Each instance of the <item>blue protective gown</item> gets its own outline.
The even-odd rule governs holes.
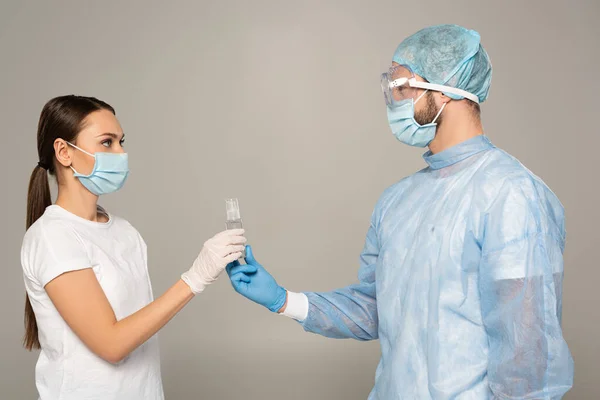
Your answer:
[[[302,323],[305,330],[329,337],[365,340],[380,339],[382,354],[369,400],[418,399],[558,399],[573,385],[573,361],[561,330],[561,308],[565,235],[563,206],[547,186],[514,158],[496,147],[484,136],[478,136],[437,154],[425,153],[424,158],[428,167],[388,188],[380,198],[373,214],[360,262],[359,283],[327,293],[306,293],[309,300],[309,314]]]

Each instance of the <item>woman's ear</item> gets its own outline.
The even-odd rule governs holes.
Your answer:
[[[54,151],[56,158],[60,164],[65,167],[69,167],[72,163],[72,159],[71,150],[67,144],[63,139],[56,139],[54,142]]]

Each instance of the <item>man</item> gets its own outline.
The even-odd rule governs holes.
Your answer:
[[[563,206],[549,188],[515,159],[492,144],[483,134],[479,104],[486,100],[491,81],[491,64],[476,32],[450,24],[423,29],[402,42],[394,54],[392,68],[382,78],[390,129],[401,142],[430,149],[423,157],[428,167],[386,189],[374,210],[361,261],[357,284],[327,293],[295,293],[284,290],[255,259],[249,247],[245,265],[228,265],[231,282],[237,292],[271,310],[299,320],[306,331],[334,338],[380,339],[382,354],[370,399],[559,399],[572,387],[573,361],[561,331],[561,306],[565,234]]]

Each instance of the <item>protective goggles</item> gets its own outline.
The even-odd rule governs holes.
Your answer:
[[[381,77],[381,85],[385,100],[388,106],[410,98],[414,99],[419,89],[430,90],[453,94],[461,96],[479,104],[479,98],[471,93],[457,88],[425,82],[417,81],[414,72],[406,66],[399,65],[391,68],[387,73],[383,73]]]

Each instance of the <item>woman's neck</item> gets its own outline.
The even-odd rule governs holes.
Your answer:
[[[56,203],[59,206],[75,215],[88,220],[96,222],[104,222],[105,217],[98,214],[97,205],[98,196],[94,195],[84,188],[70,188],[66,186],[59,185]]]

